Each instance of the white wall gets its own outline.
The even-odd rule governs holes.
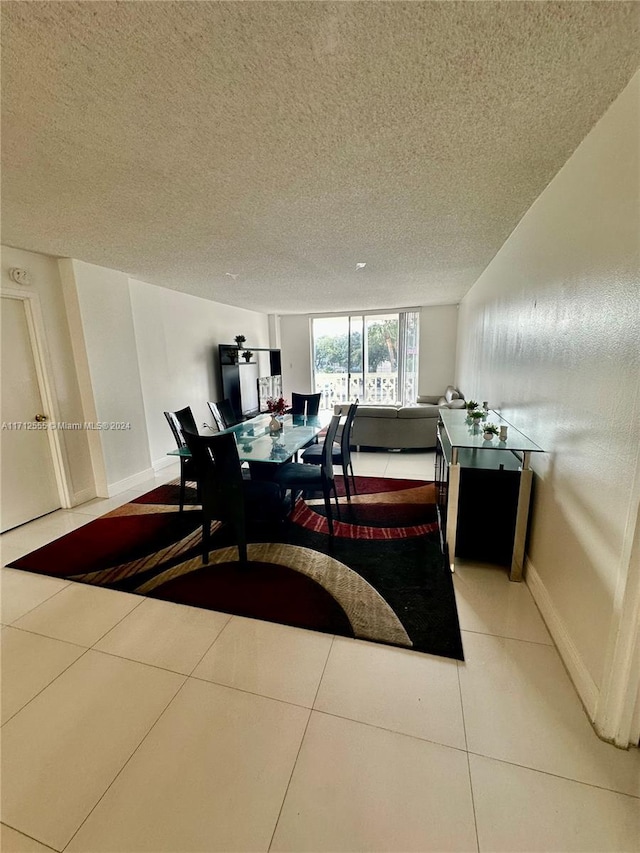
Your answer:
[[[592,716],[611,664],[623,599],[638,508],[638,456],[640,444],[640,297],[639,128],[640,74],[636,76],[540,196],[459,307],[457,380],[467,396],[487,400],[547,451],[535,460],[535,496],[530,536],[527,580],[548,622],[581,696]]]
[[[163,413],[191,406],[200,431],[203,423],[213,422],[206,401],[222,399],[218,365],[218,343],[232,343],[236,335],[245,334],[247,347],[269,347],[269,324],[267,315],[225,305],[135,280],[130,278],[129,286],[140,379],[152,465],[158,470],[172,460],[165,455],[175,445]]]
[[[443,306],[423,307],[420,310],[419,359],[418,393],[431,396],[441,396],[447,386],[454,383],[458,316],[458,305],[444,305]],[[465,388],[460,389],[467,396]]]
[[[151,475],[149,448],[127,276],[121,272],[66,258],[60,262],[70,323],[74,337],[75,356],[86,420],[94,420],[104,424],[131,424],[127,429],[104,429],[90,434],[91,447],[98,495],[113,494]]]
[[[283,315],[280,319],[280,335],[282,354],[283,395],[289,402],[293,391],[300,393],[312,393],[311,336],[310,315]]]
[[[44,322],[44,333],[48,365],[57,411],[49,413],[52,420],[76,423],[84,421],[80,391],[75,369],[70,332],[67,321],[62,286],[56,259],[40,254],[2,246],[2,285],[11,288],[18,287],[9,278],[8,271],[13,267],[26,269],[30,275],[31,283],[27,286],[20,286],[21,290],[37,293]],[[72,506],[95,496],[93,473],[86,432],[78,430],[58,431],[63,451],[65,473]]]

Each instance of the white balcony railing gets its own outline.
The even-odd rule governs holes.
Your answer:
[[[378,373],[352,374],[350,380],[347,373],[315,373],[315,392],[321,392],[321,409],[332,409],[335,404],[347,402],[357,397],[361,403],[395,404],[401,402],[415,402],[414,380],[412,376],[406,376],[404,394],[398,392],[398,373]]]

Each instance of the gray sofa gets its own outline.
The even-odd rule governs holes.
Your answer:
[[[365,446],[392,449],[411,449],[435,447],[438,413],[440,408],[465,408],[464,396],[452,386],[448,386],[443,396],[419,396],[415,405],[406,406],[394,405],[359,405],[353,425],[352,444],[358,447]],[[335,413],[346,414],[349,404],[339,404],[334,407]]]

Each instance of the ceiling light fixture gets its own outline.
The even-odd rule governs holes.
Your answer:
[[[356,265],[356,271],[358,271],[366,267],[366,262],[357,262]]]
[[[231,277],[235,282],[239,276],[239,274],[236,274],[228,272],[224,274],[226,275],[225,276]]]

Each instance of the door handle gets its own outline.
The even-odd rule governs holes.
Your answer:
[[[48,420],[48,416],[40,413],[35,415],[35,421],[39,423],[44,422]]]

